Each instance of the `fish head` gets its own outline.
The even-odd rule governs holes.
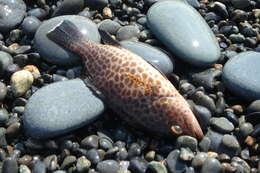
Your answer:
[[[176,135],[187,135],[200,139],[204,138],[202,137],[204,136],[199,123],[198,122],[195,116],[191,110],[188,104],[184,99],[185,98],[168,97],[164,97],[159,99],[155,102],[154,103],[160,111],[164,117],[163,120],[166,124],[167,122],[167,127],[170,128],[170,133],[172,133]]]
[[[187,108],[184,107],[183,109],[181,108],[178,109],[178,111],[174,111],[170,113],[172,114],[168,116],[172,117],[171,118],[171,123],[170,121],[171,126],[171,130],[174,134],[181,135],[188,135],[194,137],[198,139],[202,139],[204,135],[200,126],[195,116],[191,110]]]

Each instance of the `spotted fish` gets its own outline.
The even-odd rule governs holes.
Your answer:
[[[160,136],[178,135],[181,134],[188,135],[202,139],[203,133],[197,120],[185,99],[179,93],[169,80],[157,69],[139,56],[130,51],[121,47],[119,43],[103,31],[100,31],[102,39],[106,42],[111,43],[105,45],[92,42],[80,33],[77,27],[71,21],[66,20],[47,33],[47,37],[51,40],[73,52],[81,57],[84,64],[86,76],[89,78],[91,84],[104,95],[110,106],[120,117],[131,125]]]

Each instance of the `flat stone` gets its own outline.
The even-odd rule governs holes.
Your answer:
[[[0,32],[7,32],[14,28],[19,24],[21,23],[23,19],[26,14],[26,4],[22,1],[24,0],[0,0]]]
[[[84,35],[91,40],[98,43],[100,42],[100,36],[97,27],[98,26],[89,19],[81,16],[71,15],[64,15],[66,16],[61,16],[53,18],[50,19],[42,23],[42,24],[38,29],[35,35],[34,42],[34,46],[37,52],[39,52],[43,59],[49,62],[50,63],[57,65],[66,66],[71,66],[77,64],[79,64],[80,60],[80,57],[70,52],[70,51],[63,47],[58,45],[52,41],[47,38],[46,34],[56,26],[62,22],[64,20],[68,20],[75,24]]]
[[[219,161],[217,159],[209,157],[205,162],[202,167],[201,173],[210,173],[208,172],[213,173],[219,173],[221,170],[221,165]]]
[[[13,59],[11,55],[5,52],[1,51],[0,52],[0,75],[2,78],[5,71],[6,71],[7,67],[13,63]]]
[[[211,118],[210,122],[212,127],[217,131],[221,133],[229,133],[233,131],[234,129],[234,125],[227,119],[223,117],[218,118],[214,117],[215,118]]]
[[[90,89],[86,87],[83,81],[79,79],[64,81],[51,84],[40,89],[30,97],[29,101],[26,105],[23,117],[24,129],[26,134],[34,138],[48,138],[64,134],[71,131],[79,128],[92,122],[99,117],[99,116],[104,110],[104,105],[102,101],[94,95]]]
[[[214,63],[219,59],[220,55],[220,49],[217,41],[213,33],[207,24],[197,11],[192,7],[186,3],[181,0],[175,1],[165,1],[159,2],[153,5],[149,10],[147,16],[147,22],[149,27],[158,39],[162,41],[162,43],[170,49],[170,51],[186,62],[198,66],[209,66]]]
[[[172,59],[165,53],[159,49],[151,46],[147,44],[139,42],[127,41],[122,41],[121,44],[123,47],[129,50],[142,57],[148,62],[155,66],[156,67],[166,75],[168,75],[172,73],[173,72],[174,64],[174,60]]]
[[[229,60],[225,65],[223,71],[222,79],[227,88],[232,92],[237,95],[242,97],[247,100],[255,100],[260,99],[260,78],[255,77],[257,76],[255,75],[260,73],[260,67],[259,69],[260,63],[260,53],[255,52],[251,51],[247,51],[249,52],[244,52],[237,55]]]

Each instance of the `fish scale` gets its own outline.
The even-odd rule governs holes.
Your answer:
[[[202,139],[203,133],[197,120],[186,101],[166,77],[153,66],[137,55],[117,45],[105,45],[92,42],[83,36],[76,27],[75,25],[68,21],[64,21],[46,35],[50,39],[82,57],[83,62],[86,70],[86,74],[95,88],[101,92],[105,97],[110,106],[120,117],[131,125],[160,136],[167,136],[175,134],[183,134],[193,136]],[[102,39],[108,37],[106,35]]]

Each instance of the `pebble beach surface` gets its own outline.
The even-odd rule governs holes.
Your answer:
[[[260,172],[260,32],[260,0],[254,0],[63,0],[53,1],[47,0],[0,0],[0,172],[7,173],[151,173],[225,173],[255,173]],[[130,126],[119,118],[109,107],[109,100],[103,100],[84,84],[84,71],[80,58],[47,38],[46,34],[65,19],[75,24],[86,37],[97,43],[102,43],[98,29],[105,30],[125,48],[137,54],[163,72],[189,103],[201,126],[205,135],[201,140],[185,135],[169,138],[159,138]]]

